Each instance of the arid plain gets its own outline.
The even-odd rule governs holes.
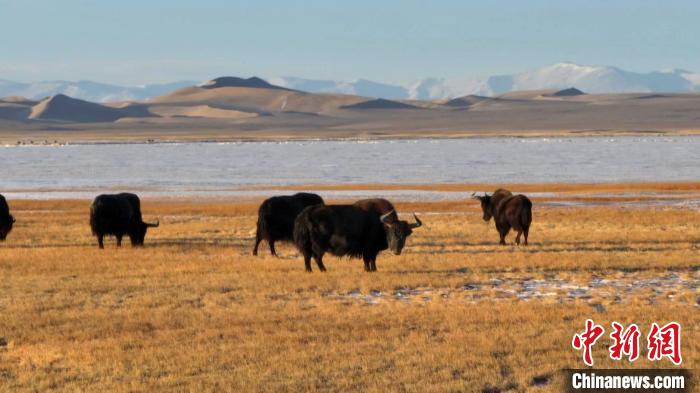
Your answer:
[[[88,227],[88,200],[16,200],[10,203],[18,224],[0,249],[0,391],[248,391],[561,392],[561,368],[582,367],[581,354],[571,349],[571,339],[589,317],[609,329],[610,322],[637,323],[645,334],[651,322],[679,321],[682,325],[683,368],[698,368],[699,339],[700,231],[699,183],[686,183],[505,185],[524,193],[545,192],[548,196],[534,198],[534,218],[529,247],[499,246],[493,224],[484,223],[475,200],[396,203],[401,213],[417,212],[425,224],[410,237],[403,255],[379,254],[377,273],[364,273],[361,261],[326,257],[327,273],[305,273],[301,259],[291,245],[279,246],[281,258],[270,257],[264,244],[259,258],[251,255],[258,200],[209,199],[203,200],[144,199],[144,218],[160,218],[161,226],[148,233],[145,248],[115,248],[113,240],[99,251]],[[672,367],[668,361],[613,362],[607,357],[608,331],[593,350],[597,367]],[[492,190],[494,185],[416,185],[414,189],[443,190]],[[402,186],[370,185],[353,187],[337,185],[325,189],[363,189],[377,192]]]
[[[576,89],[520,91],[489,97],[471,95],[449,99],[430,101],[379,99],[346,94],[310,93],[277,86],[258,78],[220,77],[201,85],[182,88],[145,101],[102,103],[87,102],[60,94],[36,101],[20,97],[0,97],[0,144],[70,142],[218,141],[243,140],[430,138],[486,136],[679,135],[695,135],[699,134],[697,110],[700,100],[699,93],[673,94],[630,93],[624,94],[587,94]]]

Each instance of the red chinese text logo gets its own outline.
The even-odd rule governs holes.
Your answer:
[[[680,349],[680,341],[681,327],[679,323],[671,322],[660,328],[657,323],[652,323],[651,330],[647,338],[648,342],[648,359],[652,361],[659,360],[666,357],[672,361],[676,365],[681,365],[682,359]]]
[[[629,361],[632,362],[638,359],[639,355],[639,340],[640,334],[638,326],[635,324],[630,325],[626,330],[621,324],[613,321],[612,326],[614,330],[610,335],[613,341],[613,343],[609,349],[611,359],[616,360],[622,360],[623,355],[627,356]]]
[[[659,361],[666,357],[676,365],[681,365],[682,359],[680,346],[681,326],[676,322],[671,322],[661,327],[656,323],[652,323],[650,331],[647,337],[648,347],[647,358],[651,361]],[[639,342],[641,334],[639,327],[634,323],[626,327],[616,321],[611,323],[613,330],[610,334],[611,342],[609,349],[609,355],[612,360],[620,360],[626,358],[632,363],[640,357],[640,349]],[[605,331],[603,327],[588,319],[584,331],[574,335],[572,342],[572,348],[583,352],[582,356],[585,364],[589,366],[593,366],[592,348]]]
[[[604,333],[604,328],[599,325],[595,325],[592,320],[588,319],[586,322],[586,328],[584,332],[574,335],[572,342],[573,349],[579,350],[583,349],[583,360],[586,365],[591,366],[593,365],[593,360],[591,350],[592,347],[596,342]]]

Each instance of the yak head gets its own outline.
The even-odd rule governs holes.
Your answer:
[[[156,223],[149,223],[141,222],[130,235],[130,239],[133,246],[141,246],[144,244],[146,232],[149,227],[154,227],[154,228],[159,226],[159,221],[156,221]]]
[[[8,215],[5,220],[3,220],[0,224],[0,241],[4,241],[6,238],[8,234],[12,229],[13,225],[16,221],[12,215]]]
[[[392,253],[396,255],[400,255],[405,244],[406,238],[412,234],[412,229],[419,227],[423,224],[414,213],[415,223],[409,223],[407,221],[399,220],[397,213],[393,209],[392,211],[381,216],[380,219],[384,225],[387,238],[387,244]]]
[[[483,196],[478,196],[472,193],[472,197],[479,200],[480,202],[483,214],[483,220],[487,222],[491,219],[492,215],[491,198],[493,197],[485,193]]]

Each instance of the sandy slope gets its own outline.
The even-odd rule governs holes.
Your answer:
[[[137,104],[127,105],[119,107],[113,107],[89,102],[72,98],[61,94],[47,98],[32,107],[31,112],[28,118],[34,120],[57,120],[80,123],[81,122],[95,123],[102,122],[112,122],[124,117],[148,117],[153,116],[144,105]]]
[[[220,78],[204,85],[184,88],[143,103],[128,103],[102,105],[60,96],[55,96],[37,103],[16,98],[0,100],[0,141],[11,143],[18,140],[64,138],[69,140],[140,139],[227,139],[435,137],[480,135],[643,134],[694,134],[700,132],[700,94],[615,94],[597,95],[563,91],[547,90],[514,92],[495,97],[466,96],[445,101],[394,101],[339,94],[314,94],[265,85],[256,80],[233,78]]]
[[[261,113],[266,112],[289,112],[289,111],[318,113],[331,111],[339,108],[340,106],[354,104],[366,100],[361,97],[337,94],[311,94],[289,90],[243,87],[222,87],[213,89],[200,87],[191,87],[182,89],[172,93],[152,100],[151,102],[158,104],[214,105],[222,108]]]
[[[163,117],[183,117],[200,118],[223,119],[241,119],[259,116],[256,113],[225,109],[216,108],[209,105],[192,105],[185,106],[163,105],[153,105],[148,108],[153,113]]]

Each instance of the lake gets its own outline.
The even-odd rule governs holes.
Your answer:
[[[53,146],[0,146],[0,191],[16,198],[89,196],[100,190],[144,190],[155,195],[219,195],[223,193],[254,194],[250,186],[264,186],[350,183],[495,183],[665,181],[700,180],[700,137],[578,137],[574,138],[487,138],[366,141],[313,141],[213,143],[93,144]]]

